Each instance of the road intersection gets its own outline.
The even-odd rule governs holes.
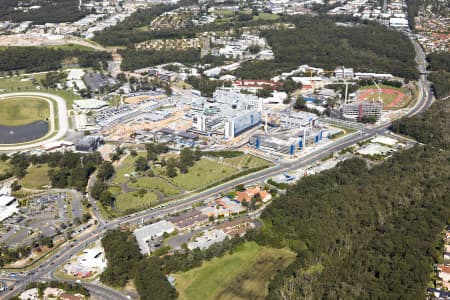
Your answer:
[[[378,125],[366,127],[355,133],[344,137],[338,140],[304,156],[295,162],[281,162],[275,166],[238,178],[190,196],[177,200],[140,212],[108,221],[101,216],[93,198],[89,196],[89,200],[93,205],[95,215],[99,222],[98,227],[92,232],[77,238],[77,240],[69,243],[57,250],[55,254],[45,261],[36,265],[29,275],[24,277],[16,283],[14,290],[2,294],[6,299],[24,290],[27,284],[34,281],[55,280],[54,273],[55,269],[60,266],[67,260],[78,253],[89,244],[102,238],[106,231],[127,224],[137,224],[154,219],[162,218],[168,215],[190,208],[194,204],[211,198],[234,187],[238,184],[245,184],[260,181],[280,173],[306,167],[327,156],[331,153],[339,151],[354,144],[379,134],[384,134],[391,124],[389,122]],[[418,83],[418,91],[417,100],[414,106],[407,115],[408,117],[423,113],[433,103],[433,95],[425,74],[426,66],[425,56],[417,42],[413,41],[416,51],[416,61],[421,74]],[[127,295],[101,284],[81,282],[91,293],[99,299],[129,299],[136,296],[132,294]],[[90,181],[89,187],[94,182]]]

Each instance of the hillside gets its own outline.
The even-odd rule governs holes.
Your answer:
[[[372,299],[402,299],[406,297],[413,299],[423,298],[435,263],[443,250],[440,235],[450,216],[448,179],[450,175],[450,153],[431,146],[418,146],[397,154],[380,165],[368,170],[364,162],[358,159],[343,162],[333,169],[316,176],[306,177],[288,190],[287,194],[267,208],[262,215],[265,225],[263,233],[259,238],[261,243],[280,246],[288,246],[298,254],[297,260],[286,270],[277,274],[270,286],[269,299]],[[417,118],[444,124],[449,114],[437,114],[438,106],[426,113],[402,124],[409,129],[411,122],[420,122]],[[448,148],[448,138],[434,143],[441,148]],[[440,135],[448,135],[449,127],[437,126],[435,131],[444,130]],[[422,136],[411,133],[421,141],[428,142]],[[421,130],[430,130],[429,126]]]

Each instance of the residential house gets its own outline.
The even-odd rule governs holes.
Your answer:
[[[450,266],[444,265],[443,266],[442,264],[437,266],[438,276],[440,278],[445,282],[450,282]]]
[[[243,191],[242,192],[238,191],[235,198],[238,202],[242,203],[243,201],[248,202],[250,202],[258,193],[261,198],[261,202],[265,203],[271,200],[272,197],[270,193],[267,191],[258,186],[253,186],[255,187],[250,187]]]

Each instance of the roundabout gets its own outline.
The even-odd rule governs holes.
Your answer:
[[[38,147],[58,140],[64,137],[69,127],[66,102],[62,97],[48,93],[34,92],[22,92],[20,93],[12,93],[0,95],[0,106],[4,106],[1,112],[2,116],[2,120],[0,120],[0,151],[14,151]]]

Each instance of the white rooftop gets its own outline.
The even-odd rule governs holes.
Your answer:
[[[85,73],[83,69],[71,69],[67,77],[68,80],[81,80]]]
[[[397,140],[392,138],[381,136],[379,136],[371,140],[372,143],[376,143],[383,144],[389,146],[393,146],[397,144]]]
[[[161,237],[165,232],[170,233],[174,231],[175,229],[174,225],[170,222],[164,220],[159,222],[149,225],[137,229],[133,232],[139,245],[141,252],[145,254],[149,253],[149,248],[147,242],[151,239],[155,237]]]
[[[88,99],[84,100],[75,100],[74,103],[74,107],[76,107],[80,109],[98,109],[103,107],[108,106],[108,102],[101,100],[91,99]]]

